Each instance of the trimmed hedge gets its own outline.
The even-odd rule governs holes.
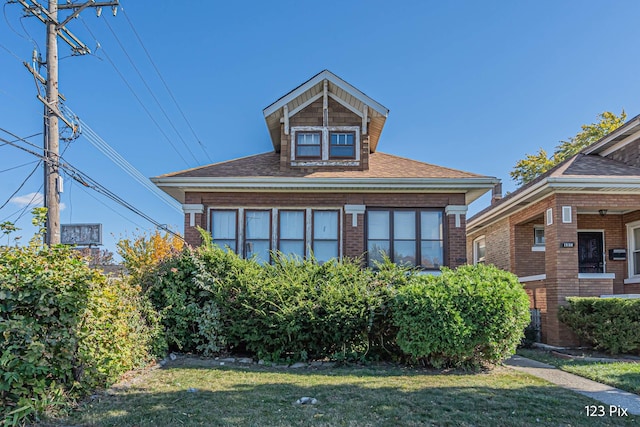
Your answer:
[[[402,352],[412,359],[435,367],[452,366],[476,366],[486,362],[495,363],[513,354],[523,335],[523,331],[529,321],[529,300],[521,285],[513,274],[500,270],[495,267],[480,264],[475,266],[464,266],[454,270],[444,269],[441,276],[418,276],[409,284],[398,289],[393,305],[393,320],[398,329],[397,342]]]
[[[612,354],[627,353],[633,353],[640,354],[640,299],[635,299],[583,297],[570,297],[568,306],[560,307],[559,320],[568,326],[582,339],[598,348]]]

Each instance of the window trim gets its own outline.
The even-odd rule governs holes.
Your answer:
[[[333,130],[329,132],[329,139],[328,143],[329,147],[329,159],[356,159],[356,132],[352,131]],[[353,144],[351,145],[352,151],[352,155],[348,156],[338,156],[333,154],[333,150],[334,144],[332,144],[332,135],[353,135]]]
[[[546,239],[545,237],[545,242],[541,243],[538,242],[536,238],[536,233],[538,230],[542,230],[543,234],[543,238],[546,234],[544,225],[534,225],[533,228],[533,248],[545,248],[546,246]],[[540,249],[533,249],[534,251]]]
[[[279,252],[282,252],[281,247],[281,241],[290,242],[297,242],[301,239],[282,239],[281,235],[282,225],[281,227],[282,220],[281,213],[286,212],[302,212],[303,216],[303,229],[302,231],[303,253],[302,257],[303,259],[307,257],[308,250],[307,245],[307,235],[306,231],[307,225],[307,209],[302,209],[285,208],[283,209],[277,209],[277,226],[276,247]]]
[[[472,244],[473,248],[473,264],[476,265],[480,263],[486,263],[486,247],[487,249],[486,240],[486,235],[481,235],[474,239]],[[484,258],[483,256],[481,260],[478,256],[478,247],[477,243],[481,242],[479,241],[484,241],[484,245],[485,251]]]
[[[319,160],[323,158],[323,136],[321,130],[305,130],[301,131],[296,131],[294,144],[295,146],[295,158],[305,160]],[[319,145],[318,143],[319,151],[319,156],[308,156],[300,155],[298,150],[300,146],[298,143],[298,137],[301,135],[307,135],[305,134],[318,135],[319,137]],[[301,144],[304,146],[311,146],[315,147],[316,144]]]
[[[635,263],[635,261],[633,256],[636,251],[640,252],[640,245],[638,245],[638,248],[635,248],[634,239],[633,240],[634,235],[633,230],[640,228],[640,221],[635,221],[626,224],[627,234],[627,263],[628,267],[627,274],[627,278],[632,280],[636,280],[640,279],[640,274],[633,274]],[[630,283],[636,283],[634,282],[627,282]]]
[[[268,240],[269,246],[269,253],[273,248],[273,213],[272,209],[259,208],[255,209],[251,208],[245,208],[243,214],[243,224],[242,257],[246,259],[250,259],[247,256],[247,241],[246,224],[247,216],[248,212],[269,212],[269,235]],[[272,263],[272,258],[270,253],[269,258],[266,263]],[[264,241],[268,239],[249,239],[249,240]]]
[[[214,244],[215,244],[212,227],[213,225],[213,216],[214,212],[233,212],[235,215],[235,248],[234,253],[239,254],[239,247],[238,243],[239,231],[239,223],[238,225],[239,217],[239,213],[238,209],[230,208],[223,208],[219,209],[217,208],[210,208],[208,216],[208,230]]]
[[[413,267],[419,268],[423,271],[439,271],[441,267],[448,266],[447,258],[448,252],[446,217],[444,209],[436,208],[405,207],[401,208],[371,207],[367,207],[367,211],[365,214],[364,244],[366,265],[370,265],[370,257],[368,252],[369,238],[369,212],[389,212],[389,251],[392,262],[396,262],[393,255],[394,249],[394,216],[393,212],[411,211],[415,213],[415,250],[416,263]],[[422,239],[422,228],[421,212],[437,212],[441,214],[440,216],[442,231],[442,239]],[[442,261],[439,267],[429,268],[422,266],[422,241],[433,241],[442,242]]]
[[[337,259],[341,259],[341,242],[342,238],[341,231],[342,233],[341,224],[341,217],[342,217],[340,209],[313,209],[312,207],[310,220],[311,236],[308,251],[309,255],[312,251],[315,258],[315,254],[314,245],[316,240],[322,242],[335,241],[332,239],[315,239],[315,218],[316,212],[337,212],[337,235],[336,239],[337,247],[337,253],[338,251]]]

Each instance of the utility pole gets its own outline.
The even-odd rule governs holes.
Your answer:
[[[46,25],[46,64],[47,74],[46,79],[39,75],[37,69],[25,63],[30,72],[41,82],[46,82],[46,97],[37,96],[45,105],[44,160],[44,190],[45,206],[48,210],[46,228],[47,232],[45,240],[48,245],[60,244],[60,194],[63,190],[62,179],[59,173],[59,120],[63,120],[72,130],[75,126],[67,120],[59,110],[58,69],[58,36],[69,45],[74,55],[82,55],[90,53],[90,49],[66,28],[66,24],[88,7],[95,8],[99,17],[103,6],[111,7],[115,17],[119,0],[103,2],[98,2],[91,0],[81,3],[69,2],[58,4],[58,0],[48,0],[48,5],[46,9],[35,0],[14,0],[24,7],[25,12],[34,16]],[[71,14],[65,18],[63,22],[58,21],[58,10],[72,10]]]

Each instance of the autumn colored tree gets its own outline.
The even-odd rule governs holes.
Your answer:
[[[511,178],[519,185],[526,184],[544,173],[563,161],[578,153],[585,148],[621,126],[626,120],[627,116],[624,109],[619,116],[611,112],[604,112],[598,115],[600,120],[598,122],[581,126],[582,130],[574,136],[565,141],[561,141],[553,153],[549,156],[545,150],[541,148],[536,154],[527,154],[525,158],[518,161],[510,173]]]
[[[123,238],[117,244],[117,252],[123,258],[123,263],[130,275],[136,278],[140,278],[147,272],[164,260],[179,253],[183,249],[184,241],[181,237],[167,232],[163,234],[156,230],[148,236],[146,233],[130,238]]]

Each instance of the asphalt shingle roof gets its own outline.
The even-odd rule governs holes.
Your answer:
[[[289,168],[285,170],[280,170],[280,153],[270,152],[208,165],[196,168],[163,175],[160,177],[236,177],[240,178],[263,177],[340,178],[449,178],[453,179],[468,178],[481,178],[485,176],[422,162],[380,152],[369,154],[369,170],[363,171],[352,168],[328,167],[323,170],[310,171],[306,168]]]

